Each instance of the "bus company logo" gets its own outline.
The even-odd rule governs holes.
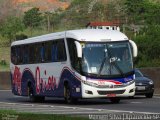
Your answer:
[[[56,78],[52,76],[49,76],[47,80],[47,81],[42,78],[41,77],[41,72],[39,66],[38,68],[37,66],[35,75],[36,85],[36,93],[39,94],[40,94],[41,91],[44,92],[47,90],[54,90],[55,86],[57,86],[56,82]]]
[[[15,87],[15,90],[19,93],[17,94],[21,94],[21,75],[22,77],[20,70],[21,69],[16,66],[15,67],[13,77],[13,83]]]

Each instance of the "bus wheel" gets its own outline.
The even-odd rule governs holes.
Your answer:
[[[150,94],[145,94],[146,98],[152,98],[153,97],[153,93],[148,93]]]
[[[71,93],[70,89],[68,85],[65,85],[64,88],[64,96],[66,103],[70,104],[78,102],[77,101],[77,99],[72,97],[71,94]]]
[[[42,102],[46,99],[45,98],[44,96],[35,96],[33,91],[32,87],[29,87],[29,100],[32,102]]]
[[[29,99],[31,102],[35,102],[35,98],[32,87],[29,86],[28,90],[29,88]]]
[[[120,98],[116,97],[111,97],[113,98],[110,98],[111,103],[119,103],[120,102]]]

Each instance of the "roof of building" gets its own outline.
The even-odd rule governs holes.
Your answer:
[[[86,25],[87,27],[90,26],[119,26],[120,24],[120,22],[116,21],[108,21],[106,22],[91,22]]]

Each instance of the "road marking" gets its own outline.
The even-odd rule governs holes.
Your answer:
[[[141,104],[143,102],[131,102],[129,103],[137,104]]]
[[[9,92],[13,90],[11,90],[0,90],[0,92]]]
[[[159,96],[155,96],[152,98],[156,98],[160,99],[160,97]]]
[[[126,113],[135,113],[140,114],[138,113],[143,114],[160,114],[160,113],[148,112],[133,111],[118,110],[114,110],[102,109],[89,108],[81,107],[76,107],[64,106],[60,106],[46,105],[34,104],[35,108],[36,106],[39,107],[41,106],[42,107],[46,106],[44,107],[52,107],[50,106],[55,107],[58,109],[59,108],[73,109],[74,111],[74,109],[81,110],[89,110],[85,112],[88,113],[91,111],[94,111],[92,110],[99,112],[97,111],[102,111],[103,113],[106,112],[111,112]],[[32,104],[27,104],[15,103],[1,102],[0,103],[2,104],[17,105],[32,106],[34,105]],[[77,112],[72,112],[75,113],[79,113]],[[67,109],[66,112],[67,114]],[[54,112],[56,112],[55,110]],[[57,111],[58,113],[58,110]]]

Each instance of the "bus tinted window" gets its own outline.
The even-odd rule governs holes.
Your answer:
[[[66,52],[65,47],[64,40],[59,40],[61,41],[57,41],[57,61],[66,61],[67,57],[66,56]]]
[[[67,41],[69,51],[71,64],[74,69],[78,71],[80,71],[80,65],[77,55],[77,51],[76,46],[74,42],[75,40],[71,38],[68,38]]]
[[[44,53],[45,62],[51,62],[51,53],[52,49],[51,51],[52,47],[52,42],[50,40],[48,43],[47,41],[44,47],[44,48],[45,53],[44,51],[45,55]]]
[[[12,47],[11,48],[11,61],[13,64],[17,64],[16,49],[16,47],[14,46]]]
[[[57,62],[66,61],[67,58],[66,53],[65,44],[63,38],[62,40],[58,40],[43,42],[35,43],[24,45],[12,46],[11,49],[11,59],[12,63],[17,65],[20,64],[29,64],[42,63],[53,62]]]
[[[26,45],[24,46],[23,55],[23,64],[28,64],[29,62],[29,52],[28,45]]]

